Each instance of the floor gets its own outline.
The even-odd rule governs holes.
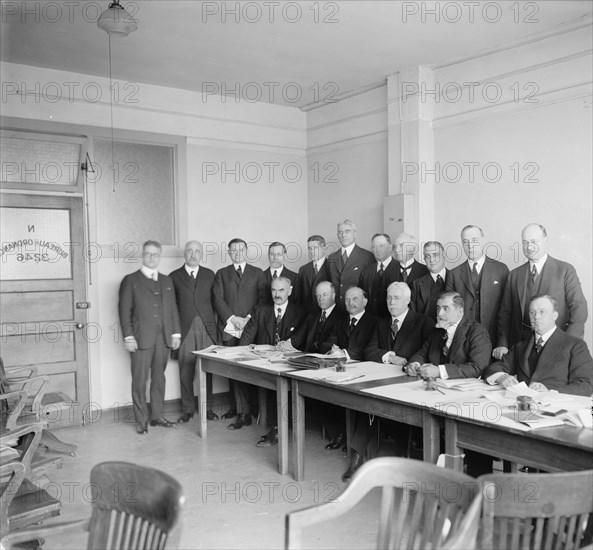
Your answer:
[[[204,441],[197,436],[198,419],[194,417],[189,423],[172,428],[149,428],[149,433],[141,437],[135,433],[135,424],[122,422],[120,418],[103,418],[100,422],[83,427],[61,429],[58,433],[61,439],[78,444],[77,457],[64,456],[63,468],[51,473],[51,479],[45,489],[62,500],[62,512],[60,517],[49,520],[45,524],[90,517],[91,489],[89,485],[89,474],[92,466],[102,461],[115,460],[129,461],[163,470],[175,477],[184,487],[185,497],[178,548],[185,549],[275,549],[284,547],[284,520],[287,512],[322,502],[332,501],[345,486],[340,477],[349,465],[349,458],[340,450],[326,451],[319,426],[308,426],[306,434],[306,481],[297,483],[289,476],[279,476],[277,469],[277,447],[257,448],[254,443],[268,430],[255,424],[237,431],[226,430],[227,421],[212,421],[208,423],[208,438]],[[308,532],[305,544],[310,548],[373,548],[376,521],[370,509],[378,496],[371,493],[368,498],[365,512],[353,514],[330,526]],[[71,530],[67,534],[46,538],[45,549],[80,549],[86,547],[86,534]],[[175,419],[178,414],[170,413],[167,418]]]

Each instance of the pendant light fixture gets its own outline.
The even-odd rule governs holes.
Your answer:
[[[115,164],[114,145],[113,103],[112,61],[111,40],[112,37],[125,37],[139,28],[137,22],[128,11],[119,4],[119,0],[112,0],[107,9],[101,13],[97,21],[97,26],[108,34],[109,53],[109,86],[110,108],[111,149],[111,154],[113,178],[113,183],[112,190],[115,191],[116,174],[119,173]]]

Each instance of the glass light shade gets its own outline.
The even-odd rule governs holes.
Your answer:
[[[132,18],[131,14],[117,3],[112,3],[100,16],[97,22],[98,27],[113,36],[124,37],[138,28],[137,21]]]

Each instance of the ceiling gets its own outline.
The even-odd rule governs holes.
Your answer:
[[[469,2],[419,2],[361,0],[292,2],[284,0],[258,2],[177,0],[121,0],[139,22],[138,30],[127,37],[112,39],[113,77],[121,80],[215,93],[238,88],[243,97],[306,108],[331,95],[342,95],[383,81],[385,76],[405,67],[422,64],[438,66],[561,29],[564,23],[590,17],[591,1],[529,1]],[[95,25],[100,10],[107,8],[108,0],[50,1],[2,1],[2,31],[0,60],[4,61],[101,76],[109,76],[107,35]]]

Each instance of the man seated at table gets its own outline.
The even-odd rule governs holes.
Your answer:
[[[342,350],[348,359],[359,361],[364,361],[364,350],[375,331],[378,318],[365,311],[368,301],[367,296],[361,287],[350,287],[345,293],[345,306],[349,314],[338,322],[336,333],[330,339],[333,345],[331,352]],[[330,433],[333,439],[324,447],[328,450],[341,449],[345,443],[344,409],[339,406],[332,406]]]
[[[404,368],[409,376],[420,376],[425,379],[430,378],[478,378],[489,363],[492,347],[487,328],[464,316],[464,300],[458,292],[446,291],[437,300],[437,323],[434,333],[423,345],[421,349],[410,358],[410,363]],[[475,477],[492,472],[492,457],[467,450],[466,454],[467,462],[467,474]]]
[[[254,344],[259,345],[274,345],[289,338],[301,323],[303,319],[303,311],[301,307],[288,301],[292,291],[291,281],[287,277],[281,276],[272,280],[271,287],[272,304],[268,304],[256,306],[241,336],[239,344],[244,345]],[[261,438],[256,445],[260,447],[273,445],[277,443],[277,429],[274,412],[271,417],[273,427],[270,432]],[[241,382],[235,382],[235,398],[237,403],[248,398],[248,384]],[[275,407],[270,407],[269,410],[275,411]]]
[[[426,316],[414,312],[409,308],[411,293],[409,286],[402,282],[392,282],[387,289],[387,307],[390,315],[389,319],[379,320],[364,353],[365,360],[405,366],[408,359],[421,347],[423,342],[432,334],[434,322]],[[364,461],[373,457],[376,451],[368,450],[369,445],[377,436],[377,422],[373,417],[363,413],[357,413],[354,420],[354,427],[351,445],[351,462],[349,467],[342,477],[343,482],[348,482]]]
[[[555,390],[561,393],[589,396],[593,393],[593,359],[584,341],[559,329],[556,324],[559,314],[557,308],[556,300],[548,295],[541,294],[533,297],[529,305],[529,319],[534,332],[533,336],[514,345],[501,361],[493,363],[484,370],[483,377],[489,384],[498,384],[505,388],[524,382],[535,391]]]

